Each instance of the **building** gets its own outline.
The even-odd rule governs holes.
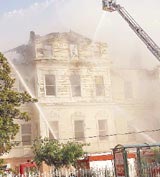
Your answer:
[[[53,33],[43,36],[39,36],[32,32],[30,34],[30,39],[28,45],[23,45],[9,51],[9,56],[29,88],[38,99],[38,105],[28,107],[32,118],[30,122],[24,124],[20,122],[21,126],[21,130],[16,139],[23,142],[20,145],[12,150],[9,155],[4,156],[8,159],[13,160],[21,161],[28,158],[32,158],[33,155],[30,148],[33,140],[36,136],[48,137],[51,139],[56,138],[61,141],[65,142],[69,140],[90,143],[90,146],[85,146],[85,151],[89,153],[96,153],[107,152],[117,144],[127,144],[157,141],[160,139],[154,131],[139,133],[144,130],[154,130],[158,128],[159,124],[156,105],[154,100],[155,92],[158,96],[158,87],[152,96],[153,85],[160,81],[157,76],[158,70],[155,72],[148,71],[144,69],[125,69],[113,68],[110,60],[107,55],[107,47],[106,43],[96,42],[74,32],[70,31],[65,33]],[[23,90],[23,85],[17,77],[16,86]],[[155,122],[152,124],[149,122]]]

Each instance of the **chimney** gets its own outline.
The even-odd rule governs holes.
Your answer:
[[[36,36],[34,31],[30,31],[30,35],[29,44],[34,45]]]

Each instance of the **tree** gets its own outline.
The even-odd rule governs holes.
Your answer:
[[[67,142],[66,144],[62,143],[61,143],[57,140],[50,140],[46,138],[44,139],[38,138],[40,139],[36,139],[33,144],[33,150],[34,156],[35,154],[34,160],[39,167],[44,161],[47,165],[52,166],[54,166],[56,169],[62,167],[66,166],[66,167],[71,165],[76,166],[76,163],[78,159],[84,155],[83,146],[85,146],[85,144],[83,144],[76,142]]]
[[[77,164],[77,160],[84,155],[83,146],[87,144],[83,144],[75,142],[70,142],[68,141],[67,143],[62,145],[62,149],[61,149],[63,157],[63,161],[62,159],[63,165],[67,166],[70,165],[76,166]]]
[[[19,125],[14,121],[17,119],[28,121],[30,119],[28,114],[26,113],[28,112],[22,112],[20,111],[20,107],[21,105],[27,103],[34,102],[37,100],[32,98],[31,97],[27,92],[18,92],[13,89],[15,79],[11,78],[10,73],[11,75],[11,69],[7,60],[0,52],[0,155],[2,155],[5,153],[10,151],[12,147],[13,147],[19,144],[15,142],[14,141],[16,135],[19,131]]]

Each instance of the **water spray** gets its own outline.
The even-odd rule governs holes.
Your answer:
[[[10,61],[12,60],[7,59],[9,60],[7,60],[11,67],[14,71],[20,80],[22,84],[31,97],[33,98],[34,96],[30,89],[29,88],[26,84],[24,80],[19,72],[16,68],[15,65]],[[52,128],[46,118],[42,110],[41,109],[40,105],[38,103],[34,103],[36,107],[40,114],[40,118],[44,119],[42,120],[44,121],[51,132],[51,133],[56,140],[57,138],[55,134],[52,129]]]

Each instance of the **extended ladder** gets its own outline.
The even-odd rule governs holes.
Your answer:
[[[118,11],[119,13],[129,25],[132,29],[137,35],[146,45],[147,47],[158,60],[160,61],[160,49],[159,47],[151,38],[137,23],[125,9],[126,8],[122,7],[113,0],[102,0],[103,4],[103,10],[112,12],[114,11]]]

